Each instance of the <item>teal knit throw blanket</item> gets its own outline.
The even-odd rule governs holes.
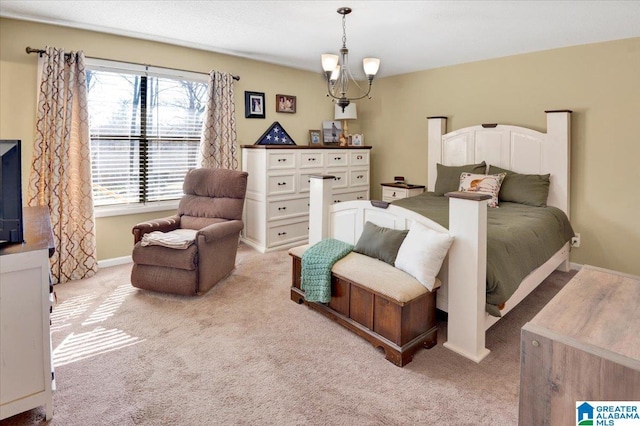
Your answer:
[[[305,291],[305,299],[309,302],[329,303],[331,296],[331,269],[336,262],[348,254],[353,250],[354,246],[335,239],[325,239],[312,246],[303,253],[301,261],[302,265],[301,289]]]

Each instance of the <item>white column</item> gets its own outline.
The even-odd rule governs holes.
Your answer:
[[[487,203],[488,195],[465,192],[448,193],[450,209],[449,216],[449,232],[454,238],[454,242],[449,252],[448,289],[448,333],[445,347],[478,363],[491,352],[485,346],[486,262],[487,238]]]
[[[312,175],[310,178],[310,200],[309,223],[309,244],[313,245],[322,240],[328,237],[328,222],[329,208],[331,204],[331,199],[332,187],[334,180],[334,176],[324,175]]]
[[[436,163],[442,163],[442,137],[446,131],[446,117],[428,117],[428,165],[427,169],[428,173],[427,186],[427,191],[434,191],[437,174]]]

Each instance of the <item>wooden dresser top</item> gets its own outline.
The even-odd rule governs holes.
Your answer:
[[[616,354],[640,362],[640,277],[586,265],[574,277],[525,327],[537,331],[544,330],[578,345],[584,345],[596,352],[601,350]]]

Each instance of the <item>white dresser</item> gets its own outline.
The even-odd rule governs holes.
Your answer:
[[[305,243],[308,239],[309,197],[310,175],[331,175],[335,176],[332,194],[334,203],[363,199],[369,199],[370,151],[371,147],[331,147],[313,148],[305,146],[259,145],[243,145],[242,150],[243,171],[248,171],[248,185],[244,213],[245,226],[242,235],[242,241],[263,252],[284,249]]]
[[[53,254],[54,244],[48,212],[45,207],[24,207],[24,227],[25,243],[9,245],[0,249],[0,420],[39,406],[44,406],[46,420],[51,420],[53,413],[52,397],[53,377],[50,326],[51,292],[49,281],[49,256]]]

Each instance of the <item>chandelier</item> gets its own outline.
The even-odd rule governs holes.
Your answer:
[[[344,112],[345,108],[354,100],[361,99],[368,96],[371,90],[373,80],[378,70],[380,64],[380,60],[376,58],[363,58],[363,67],[368,82],[368,86],[365,93],[352,75],[349,67],[348,58],[348,50],[346,46],[346,15],[352,12],[352,9],[348,7],[342,7],[336,10],[338,14],[342,15],[342,26],[343,30],[342,45],[339,56],[332,54],[322,54],[322,66],[326,76],[327,82],[327,96],[331,97]],[[355,97],[347,97],[350,81],[359,88],[360,93]]]

